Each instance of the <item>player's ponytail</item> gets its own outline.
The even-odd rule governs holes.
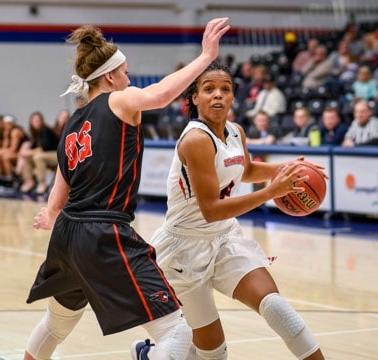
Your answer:
[[[72,32],[67,39],[68,42],[77,46],[75,64],[75,73],[84,79],[86,78],[107,61],[117,50],[117,46],[111,42],[106,41],[100,29],[97,28],[91,25],[87,25],[79,28]],[[93,86],[99,79],[94,79],[88,83]]]

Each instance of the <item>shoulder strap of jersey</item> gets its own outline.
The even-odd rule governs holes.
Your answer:
[[[216,137],[208,127],[206,124],[199,120],[191,120],[183,131],[178,141],[177,142],[178,145],[183,138],[190,130],[195,129],[195,128],[200,129],[206,133],[210,138],[214,146],[216,154],[217,152]]]

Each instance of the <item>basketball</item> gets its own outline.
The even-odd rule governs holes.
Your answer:
[[[282,197],[274,199],[274,202],[281,211],[292,216],[306,216],[316,211],[320,206],[326,194],[326,183],[324,178],[320,172],[312,165],[304,161],[302,166],[306,168],[301,172],[301,176],[309,175],[309,179],[298,186],[305,187],[305,192],[294,193],[290,193]]]

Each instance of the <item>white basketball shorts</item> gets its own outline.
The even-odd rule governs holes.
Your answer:
[[[190,326],[194,329],[202,327],[210,324],[219,318],[213,296],[213,288],[229,297],[233,297],[233,292],[242,278],[251,271],[258,268],[269,266],[269,261],[256,240],[244,238],[240,224],[236,219],[231,227],[218,233],[203,233],[193,230],[168,228],[163,226],[156,231],[152,238],[151,243],[156,249],[158,263],[183,305],[183,311]]]

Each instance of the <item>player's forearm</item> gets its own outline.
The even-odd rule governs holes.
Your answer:
[[[204,71],[211,62],[211,58],[202,54],[199,56],[189,64],[183,68],[165,77],[157,84],[151,86],[151,90],[156,91],[156,93],[160,95],[163,94],[167,106],[170,103],[180,95],[193,81],[196,78]]]
[[[244,214],[260,206],[269,200],[273,198],[273,194],[270,189],[271,188],[267,187],[263,189],[246,195],[230,198],[216,200],[207,206],[201,206],[201,210],[203,215],[208,222],[211,222],[223,220],[239,216]]]
[[[63,194],[59,194],[54,184],[54,186],[49,196],[47,208],[47,212],[49,220],[49,223],[53,225],[54,224],[57,217],[67,201],[68,196],[64,192]]]
[[[271,163],[267,163],[259,162],[253,161],[255,162],[252,162],[248,172],[247,173],[243,175],[242,181],[247,183],[251,183],[267,181],[272,179],[277,172],[279,168],[283,164]]]

